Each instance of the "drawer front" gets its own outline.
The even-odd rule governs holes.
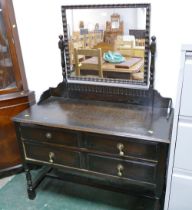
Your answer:
[[[55,164],[60,164],[65,166],[76,167],[80,168],[80,153],[78,152],[73,151],[69,150],[66,150],[62,148],[54,147],[42,146],[44,145],[31,144],[25,143],[24,146],[25,148],[26,158],[34,159],[38,161],[43,161]]]
[[[112,154],[122,156],[131,156],[144,159],[157,160],[158,158],[157,147],[157,143],[148,142],[133,140],[135,139],[127,139],[116,137],[117,138],[100,135],[94,135],[90,134],[85,136],[86,144],[87,149],[98,151]]]
[[[173,173],[172,178],[171,192],[170,196],[169,205],[169,210],[191,210],[192,208],[192,201],[191,197],[192,193],[192,174],[188,173],[188,174],[184,172]]]
[[[88,168],[89,170],[105,174],[112,175],[119,177],[132,179],[134,180],[143,181],[151,183],[155,183],[156,171],[156,164],[140,163],[141,162],[131,161],[125,160],[127,161],[125,161],[117,159],[113,159],[101,156],[91,155],[93,154],[88,154]]]
[[[185,116],[192,116],[192,108],[191,110],[192,104],[192,94],[190,90],[191,90],[192,84],[191,86],[192,70],[192,56],[190,55],[189,55],[185,57],[187,58],[186,59],[184,67],[184,76],[182,85],[181,102],[180,111],[180,115]]]
[[[68,131],[63,129],[57,129],[42,126],[38,126],[34,125],[35,126],[21,126],[21,137],[27,140],[31,140],[42,141],[51,143],[56,144],[54,143],[68,146],[78,146],[78,137],[77,133]]]
[[[181,118],[179,120],[178,127],[178,131],[176,148],[175,153],[175,162],[174,166],[177,168],[179,168],[187,170],[192,170],[192,166],[191,162],[192,158],[192,149],[191,151],[192,145],[192,120]]]

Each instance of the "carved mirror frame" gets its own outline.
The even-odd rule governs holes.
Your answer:
[[[151,8],[150,4],[108,4],[106,5],[68,5],[62,6],[62,18],[63,24],[64,42],[64,55],[65,69],[63,69],[63,73],[65,78],[66,79],[68,84],[84,84],[88,85],[107,86],[123,88],[125,88],[142,89],[147,90],[151,84],[153,87],[153,77],[151,78],[149,62],[150,42],[150,12]],[[144,68],[144,80],[142,81],[130,80],[102,78],[89,78],[73,76],[74,77],[69,77],[70,73],[70,58],[68,42],[68,34],[67,23],[66,10],[71,9],[106,9],[115,8],[146,8],[146,20],[145,41],[145,47]]]

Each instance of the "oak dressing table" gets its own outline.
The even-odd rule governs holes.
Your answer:
[[[69,82],[67,76],[68,72],[66,68],[67,62],[69,62],[66,58],[66,44],[65,36],[60,36],[59,47],[61,51],[62,66],[63,72],[63,81],[55,88],[50,88],[43,93],[38,104],[34,105],[14,118],[20,150],[22,155],[23,164],[26,174],[28,195],[30,199],[35,199],[35,190],[39,183],[47,176],[49,176],[60,179],[69,179],[75,182],[79,179],[83,183],[96,185],[126,192],[132,195],[150,198],[155,202],[154,209],[160,209],[160,201],[163,197],[163,192],[165,184],[167,157],[172,127],[173,114],[170,98],[164,98],[153,88],[154,80],[155,38],[153,37],[149,49],[151,52],[151,62],[149,70],[150,82],[148,89],[137,89],[106,85],[105,83],[98,85],[94,84]],[[36,180],[32,180],[30,170],[30,164],[44,166],[44,170],[38,175]]]

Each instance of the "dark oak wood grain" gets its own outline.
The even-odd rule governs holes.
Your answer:
[[[55,97],[51,97],[41,105],[36,105],[27,110],[13,119],[16,121],[24,123],[44,125],[52,127],[64,128],[72,130],[82,131],[106,134],[110,135],[126,137],[132,137],[142,139],[149,141],[161,142],[170,143],[170,139],[172,122],[172,116],[167,119],[167,109],[163,108],[156,108],[148,106],[136,106],[127,104],[123,104],[94,101],[82,100],[66,99]]]
[[[12,120],[12,116],[13,117],[25,109],[26,109],[35,102],[34,94],[35,93],[32,92],[28,93],[23,94],[25,95],[17,94],[14,97],[14,93],[10,98],[8,93],[6,99],[5,95],[0,97],[4,99],[0,101],[0,132],[1,130],[0,139],[0,153],[2,157],[1,159],[0,157],[0,176],[4,176],[9,174],[9,171],[11,174],[11,167],[14,171],[16,166],[21,164],[20,152],[19,151],[18,144],[16,139],[16,135],[14,127]]]
[[[33,159],[50,163],[58,164],[67,166],[79,168],[80,166],[80,155],[78,152],[70,151],[69,149],[67,150],[59,147],[40,145],[42,144],[26,143],[25,142],[24,146],[26,154],[26,158]],[[51,152],[52,156],[51,158],[50,154]]]
[[[89,170],[105,174],[114,175],[112,176],[127,178],[134,180],[136,180],[151,183],[155,183],[155,176],[156,178],[155,172],[156,168],[156,164],[148,163],[143,163],[131,160],[125,160],[112,158],[90,154],[88,154],[88,162]],[[120,176],[119,173],[118,166],[122,166],[122,170],[120,172]]]
[[[76,148],[79,144],[78,139],[78,134],[74,132],[70,132],[69,130],[57,129],[52,128],[43,126],[33,125],[24,125],[22,124],[21,128],[20,128],[23,140],[28,139],[26,140],[34,139],[39,142],[48,142],[54,144],[59,144],[69,146],[76,146]]]
[[[118,145],[122,145],[123,149],[122,147],[123,156],[128,157],[132,157],[140,159],[157,160],[157,154],[158,144],[154,142],[141,141],[141,139],[135,138],[126,138],[120,137],[116,138],[115,136],[102,135],[98,135],[89,133],[88,135],[87,132],[84,136],[86,147],[87,148],[93,152],[95,151],[99,151],[103,153],[111,155],[112,154],[119,156],[120,152],[118,148]]]
[[[39,105],[35,105],[24,111],[14,118],[15,124],[19,123],[18,138],[21,148],[24,153],[23,159],[25,164],[29,163],[33,163],[50,166],[54,168],[68,168],[69,171],[81,172],[83,176],[89,174],[91,178],[96,174],[100,179],[107,177],[117,184],[119,179],[124,183],[127,182],[126,186],[130,185],[133,192],[141,192],[143,196],[148,196],[160,198],[162,194],[166,164],[167,150],[170,142],[173,114],[167,115],[167,108],[158,107],[109,102],[89,100],[80,100],[58,97],[51,97]],[[122,151],[119,150],[118,143],[123,145]],[[50,153],[54,153],[54,157],[50,159]],[[118,171],[119,164],[123,168]],[[123,174],[120,177],[119,172]],[[24,142],[24,149],[22,142]]]

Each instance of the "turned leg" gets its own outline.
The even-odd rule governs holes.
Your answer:
[[[36,193],[33,187],[31,174],[29,168],[25,168],[26,177],[27,183],[27,188],[28,198],[32,200],[35,199],[36,195]]]
[[[156,199],[155,202],[154,210],[160,210],[161,205],[160,204],[160,200],[158,199]]]

